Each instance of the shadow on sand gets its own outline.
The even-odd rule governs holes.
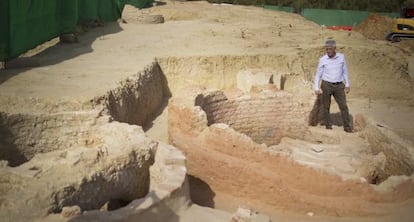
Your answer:
[[[105,35],[116,33],[122,31],[122,29],[118,22],[107,23],[101,27],[97,27],[90,29],[86,32],[78,35],[78,42],[70,44],[62,43],[58,43],[44,50],[39,53],[29,57],[19,57],[6,62],[6,66],[5,64],[6,69],[0,69],[0,85],[6,81],[14,76],[31,69],[36,67],[40,67],[52,65],[60,63],[66,60],[74,58],[81,55],[93,52],[93,50],[91,46],[94,41],[105,38]]]

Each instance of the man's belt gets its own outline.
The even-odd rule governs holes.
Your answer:
[[[335,85],[341,84],[344,82],[330,82],[323,80],[324,82]]]

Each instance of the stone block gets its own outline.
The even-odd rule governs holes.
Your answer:
[[[73,217],[80,215],[81,215],[82,212],[80,207],[76,205],[74,206],[67,206],[62,208],[61,216],[64,218],[68,218]]]
[[[237,75],[237,88],[245,92],[250,92],[252,86],[256,85],[260,85],[273,84],[274,74],[274,73],[267,71],[252,69],[254,70],[241,70]]]

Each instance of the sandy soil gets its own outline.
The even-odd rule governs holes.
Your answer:
[[[142,10],[132,10],[123,17],[128,23],[110,23],[90,30],[79,36],[80,43],[70,45],[49,43],[54,46],[43,50],[38,54],[9,62],[10,69],[0,71],[0,103],[2,112],[17,113],[50,113],[59,111],[80,110],[92,107],[94,98],[104,95],[108,90],[116,87],[119,81],[141,70],[155,58],[199,56],[274,54],[281,55],[292,55],[303,52],[312,52],[305,55],[302,72],[312,76],[318,58],[321,54],[321,45],[326,38],[333,37],[337,39],[339,51],[345,51],[350,62],[352,89],[349,99],[350,113],[362,113],[393,129],[402,137],[414,141],[414,120],[413,83],[408,74],[408,64],[412,51],[398,45],[379,40],[370,40],[356,32],[336,31],[326,30],[314,23],[305,20],[298,15],[265,10],[261,8],[240,6],[212,5],[205,2],[178,2],[172,1],[164,5]],[[239,204],[248,204],[276,219],[300,221],[310,220],[319,221],[386,221],[397,219],[396,221],[410,221],[413,217],[414,199],[406,199],[414,194],[413,184],[404,184],[399,193],[379,196],[366,184],[343,183],[338,177],[322,177],[321,174],[281,159],[277,159],[282,170],[268,181],[255,181],[255,171],[248,171],[243,177],[252,178],[251,183],[264,183],[269,185],[281,178],[288,178],[292,180],[283,182],[287,188],[291,184],[295,189],[292,197],[290,192],[280,192],[281,200],[286,199],[289,203],[302,202],[301,205],[283,203],[276,209],[265,203],[256,201],[266,195],[259,190],[247,190],[245,195],[236,196],[227,194],[239,191],[228,192],[233,187],[224,187],[217,184],[213,187],[192,186],[192,194],[201,197],[208,195],[205,199],[201,198],[198,203],[210,206],[212,200],[215,207],[233,212]],[[163,141],[167,141],[166,116],[167,112],[163,109],[159,116],[147,129],[148,135]],[[134,22],[133,18],[148,14],[162,14],[165,19],[165,24],[141,24]],[[303,179],[297,180],[289,173],[298,171],[305,172],[301,174],[314,183],[303,185]],[[319,204],[319,208],[305,207],[307,201]],[[358,187],[358,192],[349,191],[349,187]],[[339,208],[342,203],[342,212],[331,210]],[[222,162],[231,163],[231,156]],[[312,217],[306,215],[310,211],[316,214]],[[312,88],[300,89],[312,93]],[[263,163],[259,160],[250,167]],[[334,188],[326,187],[330,184],[335,184]],[[212,188],[215,197],[211,200]],[[276,174],[270,171],[262,174]],[[317,194],[324,193],[324,198]]]

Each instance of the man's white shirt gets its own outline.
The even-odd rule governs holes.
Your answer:
[[[329,58],[327,54],[326,54],[319,59],[319,63],[317,69],[314,81],[314,87],[315,91],[319,90],[319,83],[321,79],[325,81],[333,83],[340,82],[344,81],[346,88],[350,86],[348,71],[347,65],[344,54],[340,53],[336,53],[333,58]]]

